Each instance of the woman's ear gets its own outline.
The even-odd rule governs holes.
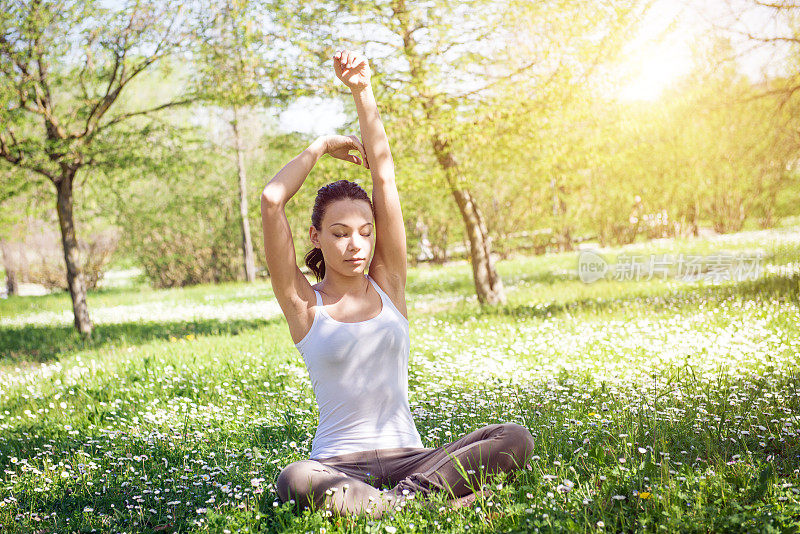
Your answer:
[[[309,228],[309,236],[312,244],[315,248],[319,248],[320,246],[318,240],[318,235],[314,226],[312,224]]]

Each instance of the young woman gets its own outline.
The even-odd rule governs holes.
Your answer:
[[[274,292],[288,323],[290,334],[308,369],[319,408],[319,421],[309,459],[286,465],[277,478],[277,493],[283,502],[293,499],[300,505],[326,509],[335,514],[366,513],[377,517],[416,495],[422,498],[434,491],[449,490],[454,505],[470,500],[488,474],[504,471],[511,475],[526,463],[534,444],[529,430],[513,423],[488,425],[439,448],[424,448],[408,405],[407,378],[410,343],[405,295],[406,273],[406,237],[391,153],[370,83],[370,69],[366,58],[347,49],[332,56],[336,76],[350,89],[356,105],[363,144],[354,136],[322,136],[283,167],[262,190],[261,205],[266,257]],[[312,287],[296,264],[293,240],[283,207],[299,189],[317,160],[326,154],[370,169],[373,186],[372,202],[359,185],[342,179],[318,190],[311,218],[310,237],[313,247],[304,260],[319,282]]]

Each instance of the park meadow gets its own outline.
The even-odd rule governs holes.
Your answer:
[[[0,534],[103,533],[640,533],[800,533],[800,5],[797,0],[203,0],[2,0],[0,26]],[[275,489],[282,468],[309,457],[320,414],[315,393],[274,292],[292,269],[292,251],[299,271],[346,307],[366,296],[336,291],[340,264],[369,272],[368,261],[405,285],[410,335],[408,402],[424,447],[438,448],[491,423],[517,423],[532,432],[533,456],[519,471],[483,479],[472,504],[454,509],[439,492],[428,501],[414,498],[381,517],[342,517],[281,502]],[[348,189],[361,200],[358,232],[337,234],[330,228],[354,218],[321,221],[337,188]],[[313,276],[326,259],[330,277]],[[324,239],[315,251],[313,225]]]
[[[587,284],[578,279],[579,252],[514,257],[497,264],[508,290],[508,304],[489,310],[477,306],[468,262],[411,268],[407,288],[411,330],[410,404],[425,447],[436,447],[485,424],[512,421],[527,426],[535,438],[535,455],[514,481],[485,480],[492,493],[464,509],[425,507],[414,502],[382,519],[327,517],[319,511],[299,512],[278,501],[274,484],[279,468],[309,455],[317,412],[309,378],[267,281],[153,290],[135,281],[89,294],[97,329],[91,341],[84,341],[72,327],[67,294],[1,300],[0,463],[3,467],[0,520],[4,532],[695,532],[792,532],[800,527],[800,445],[799,282],[800,227],[794,226],[704,238],[654,241],[595,251],[613,266],[626,257],[643,261],[654,254],[759,261],[740,281],[729,275],[682,280],[674,273],[638,278],[609,276]]]

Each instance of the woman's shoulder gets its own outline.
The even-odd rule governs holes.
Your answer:
[[[400,313],[408,320],[408,317],[405,292],[405,284],[400,280],[387,275],[383,269],[370,270],[368,275],[385,294],[389,298]]]

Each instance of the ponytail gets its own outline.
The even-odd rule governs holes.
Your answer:
[[[319,248],[314,247],[306,253],[304,260],[306,265],[314,274],[318,283],[324,278],[325,272],[325,265],[322,250]]]

